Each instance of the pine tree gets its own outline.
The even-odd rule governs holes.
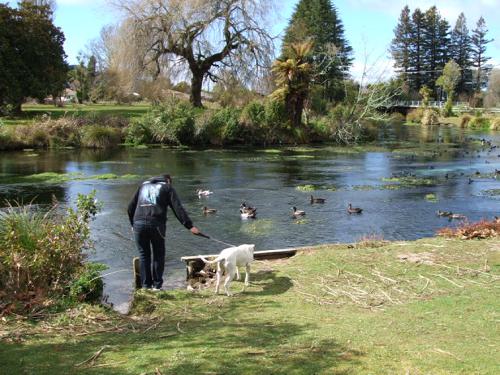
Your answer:
[[[424,13],[417,7],[412,14],[412,21],[413,25],[412,30],[412,44],[410,58],[411,73],[413,78],[410,82],[410,87],[417,92],[420,89],[424,82],[425,50],[424,42],[425,20]]]
[[[492,58],[485,56],[487,44],[493,41],[493,39],[487,39],[486,35],[488,31],[484,18],[481,16],[476,25],[476,27],[472,32],[471,43],[472,41],[472,66],[476,68],[476,73],[474,89],[478,92],[487,85],[487,80],[488,74],[491,70],[491,66],[487,66],[487,62]]]
[[[399,20],[399,22],[394,31],[395,35],[391,45],[391,52],[395,62],[394,67],[396,68],[396,72],[399,74],[399,78],[406,82],[411,81],[410,69],[411,71],[411,51],[412,43],[413,27],[409,7],[405,6],[402,11]]]
[[[424,19],[424,39],[423,43],[424,49],[424,78],[423,83],[427,85],[434,93],[434,96],[437,97],[436,87],[435,83],[442,71],[449,58],[448,47],[449,49],[449,25],[447,21],[441,17],[435,5],[433,6],[426,11]]]
[[[348,77],[349,68],[353,63],[352,49],[344,35],[344,28],[335,8],[330,0],[300,0],[296,7],[285,33],[281,57],[283,60],[294,54],[288,47],[294,44],[310,41],[313,43],[313,50],[310,57],[314,72],[313,75],[318,83],[324,87],[324,94],[330,100],[341,99],[343,92],[340,82]],[[332,60],[332,49],[336,49],[336,58]]]
[[[451,57],[458,65],[460,69],[460,78],[456,90],[458,94],[469,94],[472,89],[471,52],[471,39],[469,35],[469,31],[467,27],[465,13],[461,13],[458,18],[451,34]]]

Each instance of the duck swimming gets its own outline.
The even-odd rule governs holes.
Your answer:
[[[439,210],[436,212],[437,216],[444,217],[448,217],[453,214],[451,213],[453,212],[447,211],[443,211]]]
[[[358,214],[362,213],[363,209],[361,208],[356,207],[352,207],[352,205],[350,202],[347,209],[347,212],[350,214],[354,214],[352,213]]]
[[[206,190],[198,189],[197,192],[198,197],[204,196],[208,196],[209,195],[214,193],[208,190]]]
[[[324,198],[314,198],[312,194],[310,197],[310,202],[311,204],[316,203],[320,203],[322,204],[326,202],[326,199]]]
[[[306,215],[305,211],[301,210],[297,210],[296,206],[292,207],[293,213],[292,212],[293,217],[297,218],[300,217],[304,216]]]
[[[246,202],[243,202],[240,206],[240,211],[241,217],[245,219],[250,218],[256,218],[256,208],[247,205]]]
[[[217,209],[209,208],[205,206],[203,208],[203,214],[207,215],[208,214],[212,214],[217,212]]]

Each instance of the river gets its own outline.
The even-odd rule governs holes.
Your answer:
[[[255,243],[258,250],[355,241],[366,235],[377,235],[390,240],[409,240],[433,235],[439,227],[457,224],[436,215],[436,210],[446,210],[465,215],[472,221],[500,214],[500,176],[495,178],[495,169],[500,169],[500,149],[481,145],[479,140],[484,138],[494,146],[500,145],[500,133],[470,133],[454,127],[385,126],[380,129],[376,145],[361,148],[328,146],[262,149],[196,150],[157,148],[142,149],[122,148],[103,151],[81,150],[59,150],[0,153],[0,201],[16,199],[23,202],[48,203],[53,195],[64,204],[74,202],[77,194],[96,190],[98,199],[104,203],[103,209],[92,224],[92,234],[96,250],[89,255],[91,260],[104,263],[109,267],[105,281],[105,293],[117,309],[124,311],[132,291],[131,260],[136,254],[125,209],[140,181],[150,176],[169,172],[173,177],[173,183],[193,221],[204,232],[229,244]],[[221,244],[192,235],[179,224],[171,212],[167,227],[166,288],[181,287],[186,274],[180,256],[219,252],[223,248]],[[88,178],[73,178],[60,182],[49,181],[23,182],[18,177],[38,175],[46,171]],[[257,220],[241,220],[238,207],[244,201],[258,209]],[[139,176],[102,180],[87,177],[111,173],[120,176],[131,174]],[[348,215],[346,208],[349,202],[364,209],[362,215]],[[292,206],[307,212],[301,221],[291,218]],[[214,194],[200,199],[195,192],[199,188],[212,190]],[[310,204],[310,194],[327,199],[325,204]],[[203,206],[217,209],[217,214],[206,216],[202,213]],[[402,184],[388,177],[413,176]]]

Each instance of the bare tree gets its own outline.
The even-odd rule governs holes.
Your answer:
[[[241,74],[256,77],[270,67],[273,39],[266,29],[266,20],[269,13],[269,1],[263,0],[128,0],[119,2],[118,6],[125,11],[125,22],[128,24],[126,38],[129,48],[133,45],[135,53],[140,56],[143,69],[154,69],[154,75],[160,75],[162,67],[179,65],[188,69],[191,75],[191,91],[190,100],[194,106],[202,107],[201,94],[203,82],[208,78],[216,83],[219,70],[229,68]]]

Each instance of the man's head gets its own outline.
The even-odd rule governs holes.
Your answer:
[[[171,185],[172,183],[172,179],[170,175],[168,174],[164,174],[163,177],[168,184]]]

